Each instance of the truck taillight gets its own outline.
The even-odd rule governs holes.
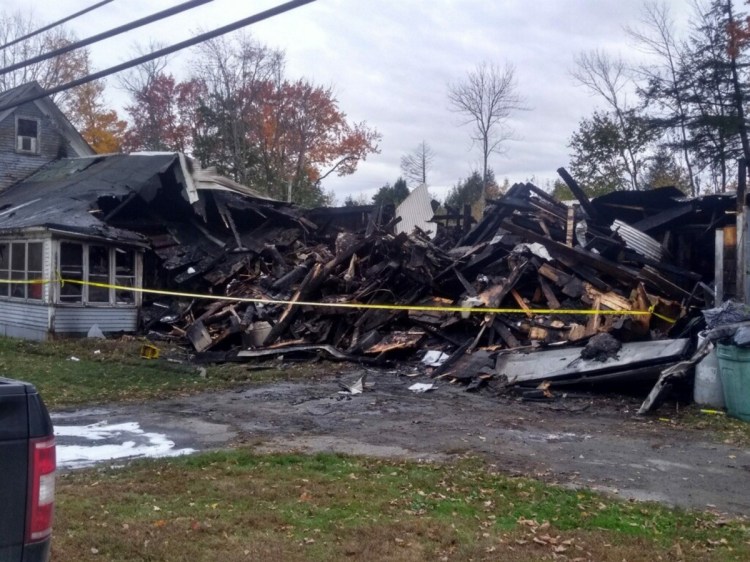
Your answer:
[[[30,440],[30,448],[29,471],[30,476],[29,503],[26,538],[27,543],[43,540],[51,534],[54,506],[56,457],[55,452],[55,441],[54,436]]]

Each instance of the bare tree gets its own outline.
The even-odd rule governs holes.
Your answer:
[[[0,91],[5,91],[29,82],[35,80],[44,88],[50,88],[89,74],[90,66],[88,49],[78,49],[50,59],[9,72],[0,76]],[[24,61],[30,58],[67,45],[76,41],[75,35],[62,25],[22,41],[0,51],[0,68]],[[28,34],[39,27],[40,21],[31,11],[25,12],[18,11],[13,13],[0,12],[0,44],[4,44]],[[65,109],[73,96],[72,89],[52,96],[56,103]]]
[[[660,62],[655,65],[642,65],[638,72],[647,80],[648,90],[643,93],[647,100],[655,99],[667,113],[668,121],[675,124],[679,134],[681,147],[692,195],[698,195],[689,145],[688,123],[689,119],[684,82],[683,68],[686,66],[684,48],[674,35],[675,24],[668,6],[662,1],[657,2],[648,2],[644,5],[640,29],[628,28],[628,33]]]
[[[159,58],[150,60],[127,71],[118,74],[117,76],[119,87],[134,96],[148,89],[156,78],[166,71],[169,61],[169,56]],[[135,43],[132,48],[132,53],[128,58],[134,58],[149,54],[167,46],[166,43],[151,40],[148,44]]]
[[[452,109],[466,117],[463,125],[473,125],[472,140],[481,146],[483,163],[482,168],[482,177],[486,188],[488,177],[488,159],[491,154],[502,152],[504,142],[512,137],[512,131],[508,125],[508,121],[513,111],[527,109],[522,105],[522,100],[516,90],[515,71],[514,66],[508,63],[502,68],[485,62],[478,65],[475,70],[468,73],[464,80],[449,85],[448,97]],[[484,204],[485,196],[484,191],[480,197],[480,205]]]
[[[625,64],[621,58],[612,58],[602,51],[596,50],[580,54],[576,59],[576,67],[572,74],[574,79],[593,93],[602,97],[614,113],[618,123],[624,133],[628,130],[627,121],[628,109],[624,90],[630,83],[630,79],[627,75]],[[624,134],[623,160],[633,189],[639,189],[638,177],[640,164],[628,135]]]
[[[427,172],[434,159],[434,152],[424,139],[411,153],[402,156],[401,161],[401,170],[406,180],[419,184],[427,184]]]
[[[728,22],[728,32],[731,38],[729,52],[729,57],[731,76],[734,93],[734,100],[738,118],[738,126],[743,152],[745,167],[750,161],[750,136],[746,122],[744,105],[745,103],[742,80],[740,76],[740,68],[744,63],[741,59],[740,46],[741,42],[737,40],[737,28],[738,24],[733,12],[732,0],[725,0],[725,6]],[[747,37],[744,42],[747,43]]]
[[[208,125],[198,132],[196,155],[204,165],[210,162],[223,162],[225,167],[223,171],[242,184],[250,183],[254,161],[251,143],[251,131],[259,125],[252,119],[260,119],[257,103],[262,91],[270,86],[280,89],[284,67],[284,52],[270,48],[253,39],[250,34],[234,34],[231,38],[221,37],[207,41],[194,48],[195,57],[191,62],[191,75],[205,84],[207,94],[202,111],[212,119],[204,119]],[[260,166],[269,167],[270,163],[261,161]]]

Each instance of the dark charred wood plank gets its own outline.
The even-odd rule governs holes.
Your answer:
[[[568,258],[592,267],[597,270],[629,284],[634,284],[638,278],[638,271],[621,265],[597,254],[585,250],[578,247],[570,248],[563,244],[549,239],[532,231],[519,227],[509,220],[506,219],[503,223],[503,228],[527,238],[532,241],[538,242],[545,246],[553,256],[558,255]]]
[[[583,190],[575,180],[567,171],[564,167],[560,167],[557,171],[563,180],[570,189],[573,194],[580,203],[587,215],[592,219],[597,220],[600,218],[598,213]]]
[[[632,227],[644,233],[660,228],[665,227],[682,217],[693,212],[694,209],[692,201],[675,206],[631,224]]]
[[[544,278],[540,274],[538,277],[539,285],[546,300],[549,308],[555,309],[559,309],[561,305],[559,301],[556,297],[553,290]]]

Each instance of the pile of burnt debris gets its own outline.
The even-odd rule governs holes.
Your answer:
[[[161,285],[187,293],[209,293],[238,300],[144,297],[144,330],[152,336],[181,339],[193,347],[198,361],[251,361],[283,355],[287,358],[325,355],[334,359],[376,363],[400,359],[421,359],[428,350],[435,358],[433,375],[477,384],[490,377],[505,377],[510,385],[566,384],[623,378],[655,378],[661,370],[687,356],[691,338],[701,327],[700,310],[714,305],[713,281],[716,230],[733,223],[734,198],[727,196],[688,198],[674,187],[638,192],[616,192],[590,200],[563,169],[559,170],[578,201],[564,204],[531,183],[513,185],[499,200],[488,201],[483,218],[474,222],[467,211],[434,216],[435,236],[419,230],[398,234],[394,228],[400,217],[373,206],[305,211],[258,202],[248,203],[260,218],[251,229],[233,225],[233,235],[203,254],[188,245],[181,246],[181,259],[174,261],[174,248],[154,249],[163,259]],[[594,336],[605,332],[622,344],[609,352],[607,341],[586,360],[579,349]],[[471,312],[444,311],[441,307],[472,308]],[[364,309],[341,307],[356,304],[383,306]],[[484,308],[513,310],[506,312],[483,312]],[[546,353],[507,353],[543,349]]]

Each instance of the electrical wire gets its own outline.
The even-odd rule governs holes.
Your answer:
[[[114,0],[104,0],[100,2],[55,22],[54,22],[21,37],[15,39],[9,42],[4,45],[0,46],[0,51],[46,31],[69,21],[107,4]]]
[[[79,41],[70,44],[54,50],[8,66],[4,68],[0,69],[0,76],[27,66],[38,63],[97,42],[154,22],[191,9],[213,1],[214,0],[191,0],[182,4],[145,17]]]
[[[193,38],[153,52],[137,58],[49,89],[45,89],[38,93],[29,95],[19,100],[0,106],[0,112],[17,107],[26,103],[48,96],[91,82],[155,59],[163,57],[172,53],[195,45],[292,10],[313,2],[317,0],[292,0],[212,31],[201,34]]]

